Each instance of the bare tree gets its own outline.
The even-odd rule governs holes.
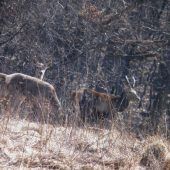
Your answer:
[[[0,33],[0,71],[7,74],[18,72],[34,76],[36,67],[32,67],[32,59],[36,56],[43,59],[44,61],[53,60],[53,65],[46,71],[46,80],[54,86],[60,99],[65,113],[71,113],[70,94],[72,90],[77,90],[86,87],[104,93],[110,93],[112,86],[115,85],[115,94],[118,95],[122,89],[120,85],[125,75],[129,76],[132,83],[132,77],[135,76],[138,90],[142,99],[140,103],[139,108],[135,110],[131,106],[131,112],[137,117],[131,116],[131,121],[134,122],[134,127],[130,128],[136,130],[151,126],[162,126],[160,119],[165,120],[164,118],[169,116],[169,100],[168,96],[169,92],[169,82],[164,80],[169,76],[169,16],[170,1],[166,0],[151,1],[141,0],[119,0],[109,1],[111,0],[87,1],[83,0],[79,1],[58,1],[54,0],[48,1],[38,1],[34,0],[26,1],[15,1],[5,0],[2,4],[0,11]],[[125,117],[129,114],[125,112],[123,121],[126,123],[128,119]],[[159,128],[151,128],[153,133],[157,133]],[[166,71],[161,71],[163,65],[167,67]],[[163,132],[167,131],[167,137],[169,132],[162,127]],[[141,120],[135,123],[136,117]],[[161,114],[158,121],[157,114]],[[152,121],[154,116],[157,121]],[[156,125],[149,122],[157,122]],[[167,77],[162,75],[166,72]],[[165,119],[169,122],[169,118]]]

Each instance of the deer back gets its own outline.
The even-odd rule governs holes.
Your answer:
[[[123,89],[122,93],[118,96],[116,96],[112,94],[100,93],[96,91],[89,89],[84,89],[80,91],[74,91],[72,94],[72,101],[74,106],[75,104],[77,108],[79,104],[80,110],[80,114],[82,115],[86,114],[87,116],[90,115],[94,115],[95,118],[96,113],[99,118],[101,114],[104,117],[108,117],[110,118],[111,113],[117,112],[117,111],[121,112],[125,110],[128,106],[131,100],[136,102],[140,100],[139,96],[137,95],[135,90],[127,86],[124,86]]]
[[[17,91],[20,96],[17,97],[19,97],[23,96],[27,99],[33,102],[40,102],[42,103],[46,101],[49,101],[51,105],[54,109],[60,108],[60,103],[56,94],[54,87],[48,83],[41,80],[37,78],[25,75],[26,74],[17,73],[13,73],[15,74],[8,75],[6,81],[7,87],[11,95],[15,92],[13,91]]]
[[[100,93],[96,91],[89,89],[84,89],[83,96],[84,101],[87,101],[89,106],[93,108],[93,110],[103,113],[109,112],[113,107],[114,103],[110,103],[115,100],[116,97],[113,95],[104,93]]]

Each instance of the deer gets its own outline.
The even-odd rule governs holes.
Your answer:
[[[53,86],[50,84],[37,78],[20,73],[14,73],[9,75],[1,73],[0,74],[0,97],[1,99],[5,99],[9,101],[7,107],[6,111],[11,113],[11,114],[16,112],[18,108],[18,107],[23,100],[29,101],[34,105],[36,105],[38,111],[37,112],[38,116],[41,116],[38,118],[43,118],[45,121],[46,119],[45,111],[48,111],[48,118],[52,119],[52,121],[56,121],[58,118],[59,120],[62,115],[63,117],[61,106],[55,90]]]
[[[120,95],[116,96],[113,94],[101,93],[91,89],[87,88],[77,91],[73,91],[71,94],[71,98],[74,110],[76,114],[76,115],[80,116],[80,120],[84,122],[85,123],[89,118],[89,120],[98,119],[100,120],[104,118],[111,119],[115,116],[115,112],[122,112],[126,109],[128,108],[130,102],[138,102],[140,101],[140,97],[138,96],[136,91],[130,85],[126,85],[123,81],[122,83],[123,89]]]
[[[35,77],[41,79],[39,80],[43,80],[46,70],[52,66],[52,60],[47,61],[47,62],[42,60],[41,58],[41,62],[39,58],[38,60],[38,57],[35,56],[32,60],[31,64],[32,62],[32,66],[33,64],[36,68],[35,75]]]

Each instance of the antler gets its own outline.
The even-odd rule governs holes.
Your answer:
[[[127,81],[129,86],[132,88],[130,84],[130,82],[127,75],[125,75],[125,77]]]
[[[134,76],[133,77],[133,82],[134,80],[133,87],[135,87],[136,80]]]
[[[134,76],[132,77],[133,79],[133,86],[132,86],[134,89],[136,82],[136,80]],[[130,87],[131,87],[130,82],[127,75],[125,75],[127,81]]]

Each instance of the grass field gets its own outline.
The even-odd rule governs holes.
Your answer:
[[[141,140],[136,139],[135,137],[128,134],[123,130],[119,129],[119,131],[113,126],[112,130],[101,129],[97,128],[87,127],[82,128],[65,126],[54,126],[47,124],[42,124],[18,118],[3,117],[2,115],[0,122],[1,129],[0,142],[0,169],[48,169],[73,170],[71,169],[80,170],[97,170],[120,169],[131,169],[138,170],[151,169],[158,170],[162,169],[169,170],[170,168],[169,142],[161,136],[149,136]]]

